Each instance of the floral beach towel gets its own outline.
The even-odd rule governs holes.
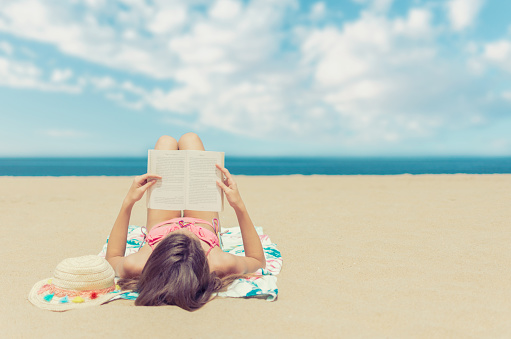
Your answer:
[[[231,284],[225,292],[217,293],[221,297],[229,297],[260,298],[270,301],[276,300],[278,295],[277,280],[276,276],[281,270],[283,261],[280,252],[277,248],[276,244],[272,243],[268,235],[263,234],[263,227],[256,227],[256,230],[259,235],[264,251],[266,259],[266,268],[255,271],[255,276],[247,279],[238,279]],[[240,228],[234,227],[232,228],[223,228],[219,238],[222,250],[231,254],[243,256],[244,252]],[[145,244],[145,227],[130,225],[128,229],[128,235],[125,256],[136,252]],[[125,299],[134,300],[138,297],[138,293],[134,292],[124,292],[114,299]],[[105,243],[99,256],[105,257],[106,253],[107,243]]]

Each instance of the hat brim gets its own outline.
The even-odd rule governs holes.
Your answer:
[[[119,295],[121,291],[116,291],[101,295],[96,298],[92,300],[86,300],[80,303],[76,303],[71,301],[65,303],[61,303],[53,299],[49,302],[44,299],[44,294],[38,294],[38,292],[42,286],[48,283],[48,278],[36,283],[32,288],[28,296],[28,300],[34,305],[40,308],[53,311],[65,311],[75,309],[87,308],[87,307],[100,305],[107,302],[111,299]]]

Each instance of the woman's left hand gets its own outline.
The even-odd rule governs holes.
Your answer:
[[[225,177],[224,181],[217,180],[217,184],[224,192],[229,203],[234,209],[243,207],[243,202],[236,183],[234,179],[228,170],[224,167],[216,163],[216,167],[222,172]]]
[[[157,179],[161,179],[161,176],[153,174],[147,173],[140,176],[135,177],[124,201],[129,204],[133,204],[141,199],[148,188],[152,186],[156,183]]]

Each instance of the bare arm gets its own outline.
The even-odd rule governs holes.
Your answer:
[[[217,164],[217,166],[227,178],[223,182],[217,181],[218,186],[223,189],[229,203],[234,209],[237,216],[242,236],[243,243],[245,251],[245,257],[235,257],[234,264],[236,273],[249,273],[254,272],[259,268],[265,268],[266,262],[261,242],[245,205],[238,191],[237,185],[232,176],[227,169]]]
[[[126,247],[127,235],[130,218],[132,209],[135,203],[140,200],[149,187],[151,187],[157,181],[149,179],[156,179],[161,177],[150,174],[145,174],[135,178],[129,191],[123,202],[118,216],[112,228],[107,246],[106,259],[114,269],[118,276],[124,277],[129,275],[124,268],[125,259],[124,255]]]

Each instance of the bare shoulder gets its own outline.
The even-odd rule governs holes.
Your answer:
[[[239,256],[228,253],[222,251],[218,248],[213,249],[208,257],[209,267],[210,265],[210,271],[215,272],[220,276],[232,274],[241,274],[252,273],[256,271],[257,269],[266,267],[261,262],[251,257]]]
[[[127,278],[135,277],[140,275],[151,253],[150,248],[144,246],[141,250],[125,257],[120,270],[119,275],[122,277],[129,277]]]
[[[238,257],[232,254],[224,252],[218,248],[213,249],[208,257],[209,267],[210,265],[210,271],[215,272],[221,276],[232,274],[245,273],[240,271],[244,270],[240,266]]]

